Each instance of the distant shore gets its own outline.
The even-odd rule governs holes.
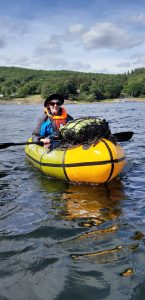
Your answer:
[[[34,96],[30,96],[22,98],[5,99],[0,99],[0,105],[11,105],[13,104],[22,105],[29,104],[27,105],[38,104],[42,104],[43,106],[44,100],[45,99],[42,99],[41,95],[32,95]],[[73,100],[74,101],[69,100],[65,100],[65,104],[74,104],[78,103],[77,101]]]
[[[5,99],[0,99],[0,105],[10,105],[14,104],[21,105],[30,104],[28,105],[37,104],[42,104],[43,106],[44,101],[45,100],[41,98],[41,95],[32,95],[34,96],[30,96],[23,98]],[[98,103],[120,102],[144,102],[145,100],[145,98],[129,98],[125,99],[108,99],[94,102],[84,101],[66,100],[65,99],[65,104],[73,104],[90,103]]]

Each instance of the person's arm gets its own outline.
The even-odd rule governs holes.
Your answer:
[[[40,133],[40,129],[43,122],[47,120],[47,118],[46,114],[41,118],[39,119],[35,128],[32,134],[33,141],[37,141],[36,142],[40,140],[41,136]]]
[[[40,140],[43,141],[45,149],[46,148],[50,148],[50,144],[52,139],[53,139],[54,133],[51,120],[49,119],[45,120],[47,121],[42,122],[42,123],[39,130]]]
[[[52,137],[54,132],[53,133],[52,123],[50,119],[46,119],[48,120],[42,122],[40,127],[39,129],[39,133],[40,137],[44,138],[47,137]]]

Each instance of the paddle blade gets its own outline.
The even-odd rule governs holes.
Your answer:
[[[132,137],[134,133],[135,132],[129,131],[127,132],[121,132],[113,134],[113,135],[117,140],[119,142],[129,141]]]
[[[44,144],[44,143],[40,141],[41,142],[26,142],[16,143],[12,142],[10,143],[6,143],[0,144],[0,149],[3,149],[13,146],[28,145],[33,144],[31,145],[35,144],[41,146],[45,145]]]
[[[0,149],[4,149],[9,147],[14,145],[12,144],[14,143],[2,143],[4,144],[0,144]]]

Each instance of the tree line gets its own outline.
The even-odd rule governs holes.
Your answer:
[[[63,95],[67,99],[74,100],[99,101],[107,99],[114,99],[119,98],[126,95],[128,97],[145,97],[145,68],[139,68],[127,73],[121,74],[110,74],[94,73],[90,73],[71,71],[49,71],[28,69],[24,68],[12,67],[0,67],[0,98],[6,99],[17,98],[25,97],[31,95],[41,94],[42,98],[46,98],[50,94],[55,92]]]

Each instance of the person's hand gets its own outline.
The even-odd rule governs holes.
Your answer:
[[[46,148],[49,148],[50,146],[50,139],[49,138],[45,138],[40,140],[44,143],[44,147]]]

